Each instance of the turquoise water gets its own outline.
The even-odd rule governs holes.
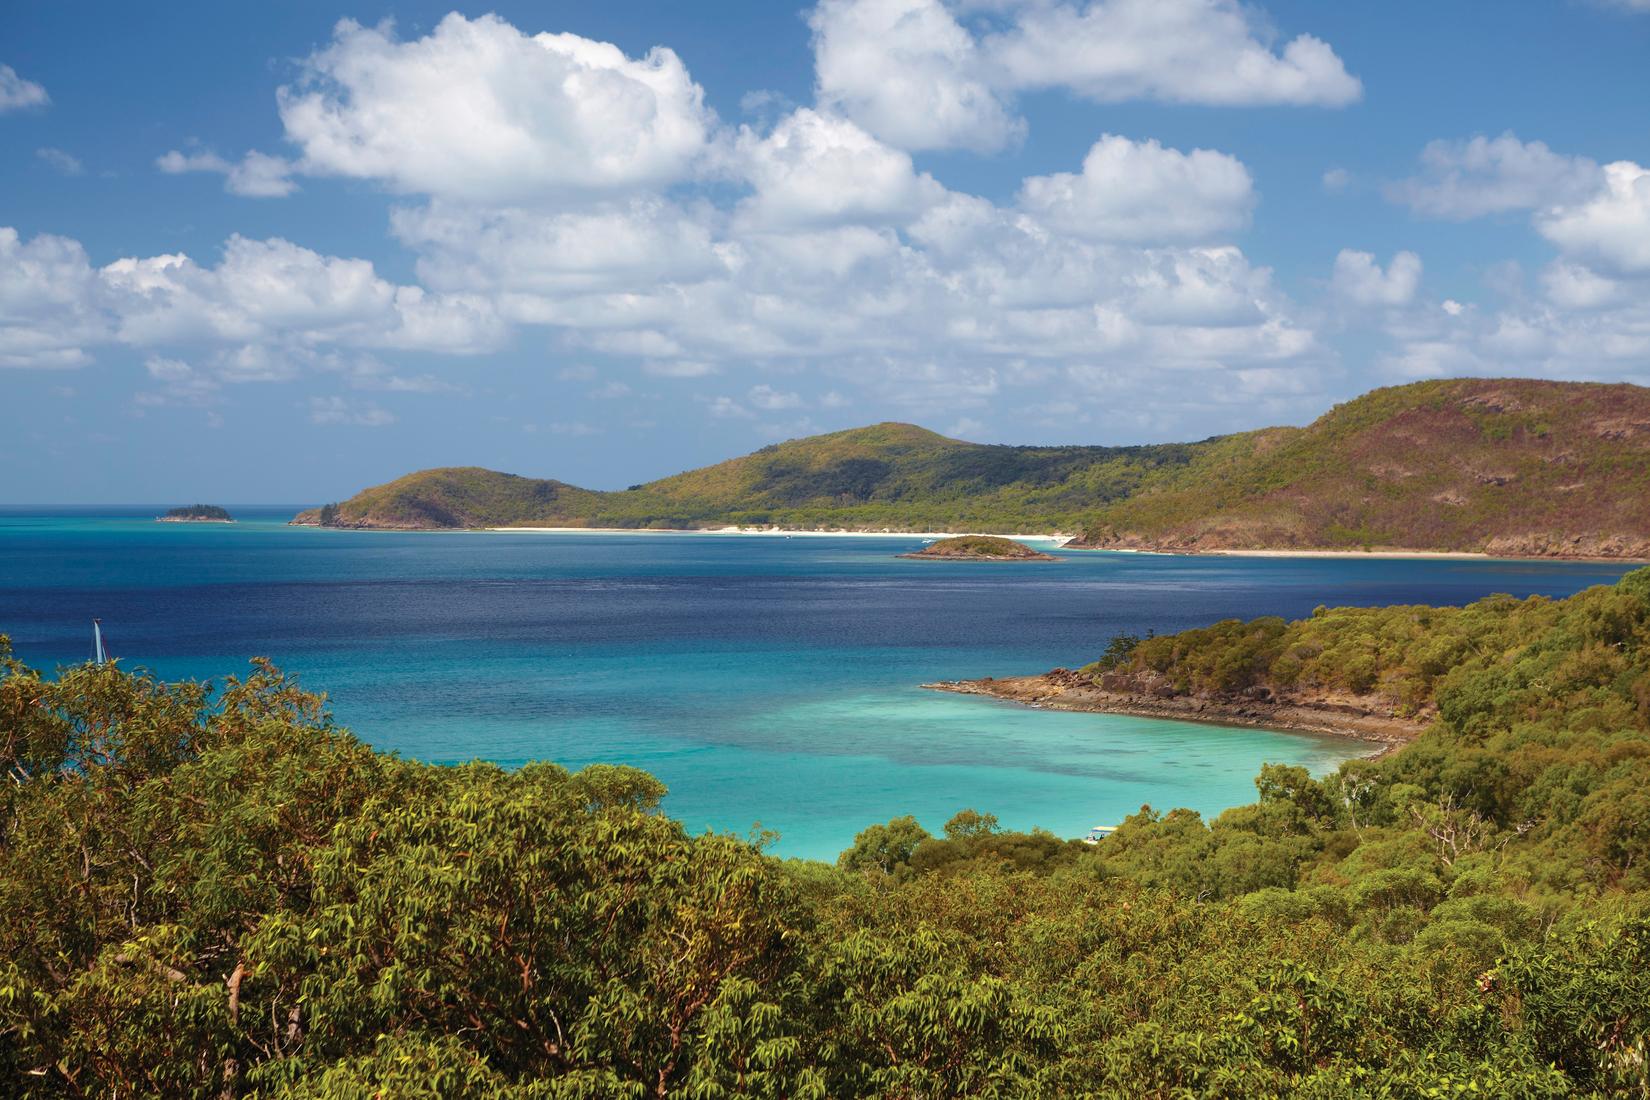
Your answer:
[[[645,767],[670,785],[665,808],[695,830],[777,829],[779,854],[831,858],[866,824],[911,812],[933,830],[964,806],[996,813],[1005,825],[1075,835],[1149,805],[1215,811],[1253,799],[1252,779],[1262,762],[1298,763],[1321,772],[1368,747],[1340,740],[1115,716],[1052,712],[923,691],[916,685],[936,679],[1038,672],[1091,659],[1117,630],[1166,632],[1233,616],[1308,614],[1316,604],[1459,603],[1493,592],[1563,594],[1619,577],[1622,567],[1567,563],[1191,558],[1071,552],[1059,564],[1030,566],[900,561],[917,538],[797,538],[725,536],[363,533],[285,527],[292,510],[236,510],[237,526],[154,524],[151,509],[121,513],[0,514],[0,625],[26,661],[43,668],[87,658],[91,616],[104,619],[115,655],[170,677],[208,677],[240,670],[249,655],[267,655],[330,697],[338,720],[377,747],[436,762],[554,760],[573,768],[599,760]]]

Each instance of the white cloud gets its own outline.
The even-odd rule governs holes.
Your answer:
[[[232,193],[248,197],[284,197],[297,189],[290,176],[292,165],[283,158],[267,155],[252,149],[227,173],[226,188]]]
[[[90,361],[83,346],[108,339],[111,325],[96,305],[97,281],[86,254],[79,241],[43,234],[24,242],[14,228],[0,226],[0,367],[64,368],[80,366]]]
[[[218,398],[221,387],[219,380],[210,374],[196,369],[182,359],[162,356],[149,356],[144,363],[146,373],[159,388],[137,394],[136,401],[141,406],[155,406],[167,404],[206,405],[215,402]]]
[[[225,191],[247,197],[286,197],[298,188],[291,178],[294,166],[285,159],[250,150],[239,162],[230,162],[210,151],[204,151],[186,154],[177,150],[171,150],[156,159],[156,167],[168,175],[200,171],[225,175]]]
[[[1387,187],[1388,197],[1432,218],[1463,219],[1518,210],[1530,210],[1581,199],[1598,188],[1602,179],[1598,164],[1587,158],[1557,154],[1539,140],[1525,143],[1509,132],[1491,140],[1481,135],[1466,141],[1433,141],[1421,152],[1422,174]]]
[[[1339,193],[1344,191],[1353,183],[1353,175],[1348,169],[1336,167],[1325,171],[1321,178],[1321,183],[1324,190],[1331,193]]]
[[[55,147],[42,147],[35,150],[35,157],[64,176],[77,176],[83,174],[84,168],[79,159],[66,151]]]
[[[1339,106],[1359,100],[1363,88],[1327,43],[1308,34],[1296,36],[1276,52],[1266,41],[1271,37],[1255,9],[1232,0],[1091,0],[1087,4],[1046,0],[1019,0],[1008,4],[1015,21],[1007,29],[987,36],[982,46],[1006,83],[1017,88],[1064,88],[1104,103],[1147,98],[1171,102],[1222,105],[1286,104]]]
[[[320,425],[340,425],[370,427],[384,426],[394,422],[396,418],[392,413],[370,402],[351,402],[340,396],[316,396],[308,400],[310,422]]]
[[[48,104],[50,100],[43,85],[24,79],[9,65],[0,64],[0,113]]]
[[[822,0],[811,14],[819,105],[849,117],[883,141],[910,150],[959,148],[988,153],[1016,141],[1026,129],[1013,107],[1017,92],[1054,88],[1104,102],[1142,99],[1214,105],[1304,104],[1340,106],[1361,98],[1361,85],[1324,41],[1302,34],[1274,50],[1274,35],[1261,13],[1237,0]]]
[[[1650,275],[1650,170],[1632,162],[1623,161],[1607,165],[1603,170],[1603,186],[1584,201],[1554,207],[1536,218],[1537,229],[1565,253],[1610,273],[1626,275]]]
[[[808,18],[814,37],[818,102],[849,117],[882,140],[910,150],[964,148],[983,152],[997,150],[1023,134],[1025,124],[1011,114],[1002,93],[992,87],[974,38],[938,0],[823,0]]]
[[[182,254],[124,258],[94,269],[79,242],[45,234],[23,242],[14,229],[0,228],[0,366],[77,366],[90,360],[86,348],[113,343],[149,348],[194,344],[243,349],[235,354],[253,373],[268,374],[281,357],[270,350],[285,347],[305,353],[324,345],[471,354],[496,349],[507,332],[490,301],[480,296],[435,294],[416,286],[398,286],[378,277],[369,261],[325,256],[280,239],[230,238],[216,267],[204,267]]]
[[[1063,173],[1025,179],[1019,205],[1056,230],[1082,238],[1156,243],[1209,240],[1246,226],[1256,199],[1248,170],[1235,157],[1201,148],[1188,153],[1162,147],[1156,140],[1138,142],[1106,134],[1087,153],[1081,174]]]
[[[419,275],[435,288],[497,289],[501,287],[552,295],[605,290],[651,282],[702,277],[719,271],[722,263],[713,246],[714,215],[702,208],[692,213],[658,196],[637,196],[580,210],[551,212],[509,208],[487,208],[438,202],[393,210],[391,221],[396,238],[420,253]]]
[[[738,143],[740,168],[756,192],[741,205],[741,216],[753,225],[765,228],[906,221],[943,198],[945,190],[926,173],[918,175],[908,154],[881,143],[850,120],[803,108],[786,117],[763,139],[745,130]]]
[[[1394,307],[1406,305],[1414,299],[1422,272],[1422,262],[1415,253],[1406,251],[1396,253],[1384,271],[1372,254],[1343,248],[1336,257],[1331,285],[1335,293],[1356,305],[1368,307]]]
[[[423,38],[400,42],[388,24],[368,28],[346,19],[336,26],[332,43],[307,59],[305,80],[280,92],[279,104],[287,138],[303,149],[302,171],[376,180],[396,191],[488,202],[538,202],[568,193],[665,184],[688,176],[704,149],[713,119],[677,54],[659,46],[638,60],[627,57],[615,46],[569,34],[524,34],[495,15],[470,20],[453,12]]]
[[[755,416],[752,412],[729,397],[724,395],[711,398],[706,403],[707,410],[711,416],[724,419],[749,419]]]
[[[765,384],[760,384],[751,388],[747,395],[747,401],[754,408],[768,412],[799,408],[804,404],[801,398],[797,393],[779,391]]]
[[[1453,194],[1468,197],[1451,208],[1459,211],[1534,208],[1533,225],[1559,252],[1541,273],[1539,294],[1528,294],[1517,264],[1496,265],[1485,272],[1485,286],[1505,300],[1498,308],[1474,308],[1446,301],[1443,309],[1397,310],[1387,322],[1393,349],[1384,362],[1399,375],[1504,374],[1561,378],[1618,378],[1650,383],[1650,194],[1650,170],[1629,161],[1599,167],[1586,158],[1557,156],[1538,143],[1523,144],[1509,135],[1492,143],[1477,138],[1455,162],[1471,164],[1494,184],[1485,195],[1464,187]]]

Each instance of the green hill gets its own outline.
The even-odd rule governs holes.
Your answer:
[[[688,529],[731,525],[1014,533],[1082,531],[1081,546],[1171,550],[1381,548],[1485,552],[1514,556],[1650,557],[1650,389],[1628,385],[1477,379],[1426,382],[1375,391],[1333,409],[1306,428],[1271,428],[1191,443],[1132,446],[992,446],[951,439],[909,424],[887,423],[776,444],[748,455],[617,492],[603,492],[469,467],[422,471],[297,518],[295,522],[350,527],[426,529],[532,525]]]
[[[1123,498],[1165,471],[1186,466],[1208,443],[1115,447],[1031,447],[983,445],[954,440],[909,424],[886,423],[771,445],[754,453],[619,492],[598,492],[475,468],[426,470],[365,491],[322,514],[321,509],[302,513],[297,521],[336,526],[386,528],[451,528],[526,525],[693,529],[730,525],[915,529],[972,527],[1004,531],[1076,530],[1096,504]]]
[[[1650,556],[1650,390],[1635,386],[1515,380],[1444,380],[1379,390],[1337,407],[1304,429],[1273,429],[1232,438],[1134,495],[1098,510],[1086,531],[1085,545],[1183,550],[1382,547],[1495,553],[1513,556]]]

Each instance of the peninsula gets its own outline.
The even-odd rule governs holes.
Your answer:
[[[235,523],[233,516],[225,509],[220,506],[203,504],[195,504],[171,509],[156,518],[158,522],[187,523]]]
[[[923,687],[1056,709],[1128,714],[1337,735],[1394,745],[1411,741],[1439,716],[1441,694],[1451,674],[1459,678],[1474,669],[1494,671],[1503,655],[1525,640],[1546,636],[1563,613],[1563,601],[1494,596],[1460,608],[1415,606],[1321,608],[1310,618],[1292,622],[1276,617],[1226,621],[1176,634],[1142,638],[1126,634],[1115,635],[1098,658],[1076,670],[1061,668],[1039,675],[938,682]],[[1642,584],[1650,571],[1633,574]]]
[[[1035,550],[1021,542],[999,536],[979,535],[967,535],[940,539],[918,551],[897,556],[905,559],[1004,562],[1050,562],[1059,560],[1055,556]]]
[[[775,444],[716,465],[611,492],[469,467],[424,470],[297,516],[293,523],[352,528],[418,530],[523,527],[704,530],[739,526],[909,532],[1078,533],[1070,547],[1181,552],[1237,551],[1448,552],[1510,557],[1650,559],[1650,389],[1638,386],[1513,379],[1455,379],[1379,389],[1334,408],[1306,427],[1269,428],[1194,442],[1125,446],[1003,446],[955,440],[910,424],[887,423]]]

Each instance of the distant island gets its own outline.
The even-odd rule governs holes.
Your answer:
[[[171,509],[157,518],[157,522],[172,522],[231,523],[235,522],[233,516],[225,509],[219,506],[203,504],[195,504]]]
[[[950,560],[1003,562],[1026,561],[1049,562],[1059,560],[1052,555],[1038,551],[1020,542],[1003,537],[986,535],[966,535],[940,539],[916,552],[897,555],[901,558],[923,560]]]
[[[1218,551],[1465,552],[1507,557],[1650,559],[1650,389],[1633,385],[1458,378],[1380,389],[1336,407],[1308,426],[1269,428],[1192,442],[1126,446],[1004,446],[960,442],[910,424],[888,423],[785,442],[719,464],[609,493],[467,466],[420,471],[296,517],[293,523],[348,528],[416,530],[521,527],[705,530],[724,527],[909,532],[1074,533],[1071,547],[1192,553]]]

